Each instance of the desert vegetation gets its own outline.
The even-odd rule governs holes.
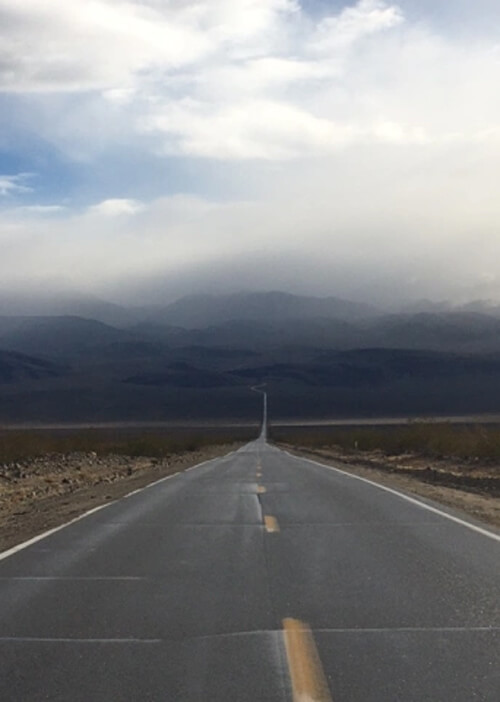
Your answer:
[[[197,451],[210,446],[237,443],[243,443],[252,439],[257,435],[257,428],[247,427],[226,427],[188,428],[178,427],[167,430],[148,430],[121,428],[111,430],[107,429],[32,431],[24,430],[0,432],[0,464],[4,464],[51,455],[65,455],[75,453],[94,453],[101,457],[113,455],[139,457],[164,458],[172,454]]]
[[[271,438],[277,442],[296,443],[306,447],[338,447],[345,451],[362,452],[381,451],[388,455],[415,453],[432,458],[450,457],[468,461],[500,461],[500,426],[495,425],[439,423],[411,421],[406,424],[394,426],[362,427],[271,427]]]

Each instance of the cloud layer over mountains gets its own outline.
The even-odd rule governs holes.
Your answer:
[[[496,191],[496,163],[500,154],[500,44],[491,29],[500,13],[496,3],[428,2],[369,0],[331,2],[288,0],[93,0],[25,0],[0,0],[0,273],[5,286],[24,288],[33,283],[92,289],[119,298],[152,298],[163,280],[171,297],[201,285],[221,291],[241,287],[284,287],[304,292],[380,298],[450,297],[459,300],[500,297],[498,223],[500,206]]]

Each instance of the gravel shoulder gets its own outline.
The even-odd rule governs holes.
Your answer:
[[[444,458],[434,460],[413,454],[389,456],[378,451],[368,452],[348,452],[339,448],[314,448],[278,443],[279,447],[299,456],[312,459],[341,469],[390,487],[437,502],[463,512],[477,520],[491,526],[500,527],[500,469],[497,465],[476,463],[472,464]]]
[[[238,448],[241,443],[216,445],[199,450],[169,455],[162,459],[116,455],[98,456],[94,453],[74,453],[63,455],[51,455],[9,464],[0,465],[0,552],[71,520],[91,509],[107,502],[116,500],[161,478],[178,473],[207,460],[224,455]]]

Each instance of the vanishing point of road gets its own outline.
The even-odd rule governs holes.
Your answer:
[[[500,695],[500,536],[429,503],[415,500],[334,469],[291,456],[266,443],[264,436],[232,454],[209,462],[138,491],[17,550],[0,555],[0,699],[4,702],[292,702],[498,702]]]

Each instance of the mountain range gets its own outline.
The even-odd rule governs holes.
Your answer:
[[[92,300],[93,319],[74,314],[12,314],[0,316],[0,421],[6,423],[24,421],[130,421],[258,418],[260,397],[249,389],[258,382],[268,384],[271,417],[279,418],[476,413],[498,411],[500,392],[500,316],[494,306],[476,304],[467,309],[416,310],[390,314],[375,307],[336,298],[303,297],[279,292],[185,297],[169,305],[130,309]],[[105,315],[116,316],[114,325],[102,321]]]

